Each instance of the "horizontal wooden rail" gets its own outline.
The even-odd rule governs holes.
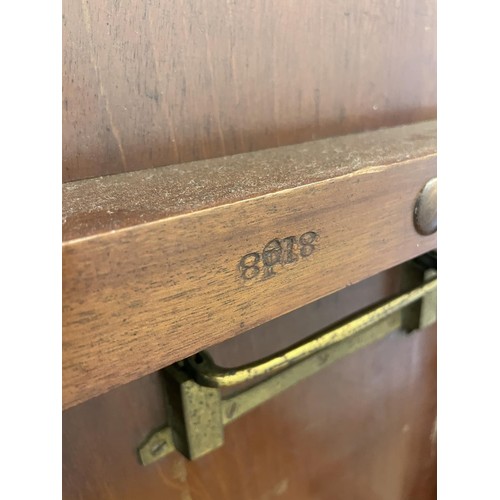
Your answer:
[[[415,202],[424,184],[436,175],[436,122],[421,123],[228,157],[63,184],[63,404],[66,408],[163,367],[317,299],[435,248],[437,235],[420,236],[412,225]]]

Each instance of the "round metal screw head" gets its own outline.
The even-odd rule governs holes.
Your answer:
[[[437,178],[433,178],[427,182],[419,194],[414,209],[414,222],[415,228],[419,234],[428,235],[435,233],[437,230]]]

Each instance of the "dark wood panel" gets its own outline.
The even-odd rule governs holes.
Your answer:
[[[311,140],[318,138],[434,118],[436,102],[436,8],[434,0],[373,0],[271,1],[259,0],[225,1],[179,0],[171,3],[157,0],[145,2],[103,0],[63,1],[63,179],[67,181],[209,158]]]
[[[63,0],[63,181],[67,181],[187,162],[434,118],[436,105],[435,0],[335,0],[278,2],[259,0],[224,1],[180,0],[175,2],[115,0]],[[396,333],[380,343],[352,355],[227,427],[225,447],[193,464],[176,454],[146,469],[137,464],[135,449],[151,429],[165,424],[165,402],[158,374],[149,375],[63,412],[63,491],[65,499],[250,499],[429,500],[436,497],[435,454],[435,329],[407,337]],[[219,362],[230,365],[269,353],[399,288],[397,274],[387,273],[333,295],[212,348]],[[93,356],[79,359],[82,380],[90,379],[87,362],[123,374],[126,343],[120,343],[117,357],[106,361],[99,356],[119,325],[110,317],[99,323],[96,336],[89,324],[80,331],[82,343],[93,347]],[[409,237],[409,220],[391,229],[406,250],[415,242],[415,253],[426,249]],[[372,255],[372,272],[382,260],[394,262],[380,249]],[[384,207],[366,197],[366,214]],[[95,273],[113,272],[97,256]],[[124,304],[123,312],[139,326],[135,311]],[[157,357],[144,373],[169,361]],[[351,254],[340,256],[339,266],[352,263]],[[116,217],[102,212],[104,223],[116,222]],[[176,333],[181,341],[191,331],[183,328]],[[144,204],[133,216],[150,214]],[[373,232],[365,245],[383,238]],[[399,183],[387,182],[387,190],[398,189]],[[79,299],[82,308],[89,297],[84,292]],[[89,199],[99,207],[98,191]],[[147,301],[150,295],[138,294],[138,300]],[[272,299],[259,304],[266,311]],[[384,212],[380,220],[391,225]],[[347,229],[343,242],[352,238]],[[160,340],[170,332],[159,331]],[[125,341],[133,340],[133,328]],[[241,319],[234,313],[237,328]]]
[[[348,155],[348,168],[333,169],[332,176],[260,196],[185,213],[63,242],[63,401],[66,408],[188,356],[206,347],[241,333],[310,302],[435,248],[437,235],[422,236],[416,232],[413,222],[415,200],[425,183],[436,175],[436,154],[414,158],[401,144],[402,159],[385,163],[380,160],[364,169],[357,154]],[[264,262],[267,244],[272,241],[281,247],[272,259],[275,265],[253,267],[252,262]],[[184,185],[189,185],[191,178],[180,170]],[[320,155],[316,160],[321,168],[325,159]],[[296,242],[287,251],[285,240]],[[139,187],[134,194],[141,199]]]
[[[176,453],[151,466],[143,467],[138,464],[135,449],[151,429],[165,425],[165,400],[159,375],[155,374],[133,382],[64,412],[63,417],[63,491],[65,499],[151,500],[160,499],[262,499],[281,498],[292,500],[406,500],[435,498],[436,339],[435,327],[409,336],[396,332],[380,342],[355,353],[291,389],[226,427],[224,447],[192,463]],[[214,357],[220,362],[229,365],[255,358],[275,350],[399,289],[399,271],[394,269],[332,295],[213,348]]]

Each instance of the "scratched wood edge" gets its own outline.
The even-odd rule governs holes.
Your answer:
[[[413,228],[413,205],[419,191],[428,179],[436,175],[436,155],[425,150],[425,156],[384,164],[379,157],[375,166],[355,169],[349,173],[252,198],[162,219],[67,242],[63,247],[63,408],[68,408],[263,323],[434,248],[437,236],[419,236]],[[299,242],[292,243],[292,254],[298,257],[296,261],[273,266],[274,275],[263,281],[263,266],[255,279],[241,274],[241,257],[253,253],[263,254],[263,246],[277,238],[286,248],[285,239],[294,236],[298,239],[308,233],[319,235],[314,252],[302,258]]]
[[[418,123],[337,137],[220,158],[72,182],[63,185],[62,228],[64,242],[69,244],[73,240],[105,233],[170,217],[235,202],[350,174],[362,169],[395,163],[436,153],[436,121],[426,121]]]

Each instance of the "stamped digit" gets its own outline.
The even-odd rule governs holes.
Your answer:
[[[314,232],[310,231],[300,236],[299,241],[301,247],[300,252],[301,256],[305,258],[309,256],[314,252],[315,248],[314,243],[318,238],[318,234]]]
[[[282,240],[284,247],[283,264],[287,264],[295,262],[298,260],[298,256],[293,252],[294,249],[297,245],[297,238],[294,236],[289,236]]]
[[[245,280],[249,280],[255,277],[259,274],[260,270],[258,264],[260,261],[260,254],[256,252],[252,252],[242,257],[239,264],[239,268],[242,276]]]
[[[272,267],[281,262],[282,250],[280,241],[277,239],[273,239],[267,243],[263,250],[262,257],[264,268],[264,274],[263,278],[266,279],[274,275],[275,273]]]

